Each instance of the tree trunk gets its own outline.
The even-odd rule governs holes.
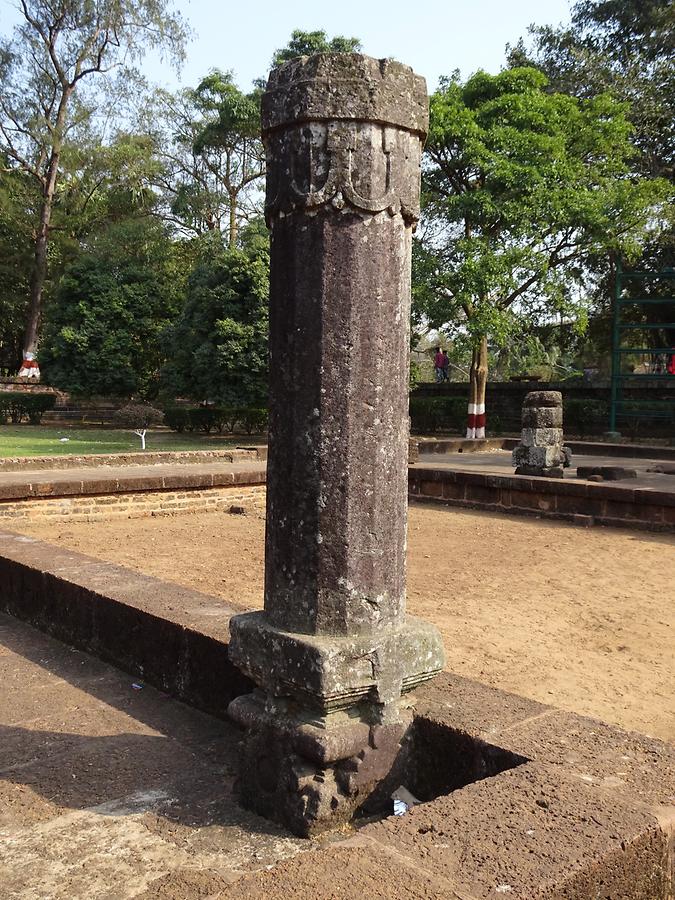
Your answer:
[[[470,373],[470,384],[468,410],[467,439],[484,439],[486,432],[485,400],[488,371],[488,352],[487,337],[483,335],[473,349]]]
[[[42,302],[42,295],[47,272],[47,252],[49,236],[49,227],[55,186],[53,178],[45,185],[40,212],[40,219],[35,241],[34,260],[30,283],[30,297],[27,320],[24,334],[23,349],[23,360],[19,373],[19,377],[28,377],[39,380],[40,372],[36,357],[37,352]]]
[[[35,240],[34,264],[30,284],[30,297],[27,322],[24,334],[23,359],[19,376],[40,379],[40,372],[36,357],[39,339],[39,330],[42,308],[42,296],[47,274],[47,258],[50,222],[58,175],[62,138],[67,106],[72,89],[65,88],[62,95],[56,120],[52,147],[45,179],[42,184],[42,201],[40,211],[40,218]]]
[[[237,208],[237,195],[230,192],[229,199],[229,245],[230,249],[234,249],[236,247],[236,243],[238,231],[238,225],[236,216]]]

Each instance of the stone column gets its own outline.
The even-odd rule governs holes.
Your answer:
[[[400,696],[442,669],[443,651],[438,630],[405,614],[411,234],[419,216],[420,156],[429,118],[425,81],[400,63],[349,54],[297,58],[272,72],[262,103],[263,132],[268,164],[266,214],[271,233],[270,358],[270,418],[264,611],[236,616],[231,623],[230,657],[260,688],[230,705],[230,715],[247,728],[238,790],[245,805],[306,835],[343,822],[368,800],[399,759],[409,718]]]
[[[536,391],[526,394],[522,409],[522,421],[521,444],[512,451],[512,461],[516,469],[515,474],[520,475],[563,478],[563,468],[569,466],[571,457],[569,448],[563,446],[563,414],[562,393],[555,391]]]

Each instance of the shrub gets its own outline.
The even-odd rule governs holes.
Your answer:
[[[440,429],[462,431],[466,422],[467,410],[467,402],[461,398],[437,398],[411,397],[409,406],[411,421],[411,430],[415,433],[432,433]]]
[[[217,426],[218,418],[218,410],[214,407],[197,407],[189,410],[189,419],[192,430],[202,431],[208,434]]]
[[[119,424],[124,428],[130,429],[140,438],[142,451],[146,449],[146,437],[147,429],[153,425],[160,424],[163,420],[164,416],[163,412],[149,405],[138,403],[130,403],[115,412],[114,417]]]
[[[268,421],[268,409],[262,408],[246,407],[248,408],[242,408],[237,411],[237,419],[240,425],[243,427],[247,434],[257,433],[262,431],[267,427]]]
[[[216,426],[219,432],[227,431],[229,433],[233,432],[237,424],[239,411],[233,407],[220,407],[216,409]]]
[[[41,422],[43,414],[54,407],[56,400],[55,394],[40,393],[36,394],[23,394],[19,392],[1,392],[0,397],[0,424],[4,424],[8,417],[13,424],[19,424],[26,416],[30,424],[38,426]]]
[[[167,426],[178,433],[182,433],[186,430],[191,430],[190,418],[188,409],[181,407],[172,407],[164,410],[164,421]]]
[[[609,418],[609,405],[605,400],[593,399],[569,399],[564,404],[564,422],[565,426],[583,437],[592,433],[601,431],[607,427]]]

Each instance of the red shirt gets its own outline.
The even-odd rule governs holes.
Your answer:
[[[439,368],[443,368],[445,365],[445,361],[444,356],[440,351],[435,354],[434,363],[435,367]]]

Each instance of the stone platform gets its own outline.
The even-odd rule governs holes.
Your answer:
[[[445,443],[439,442],[432,452],[420,452],[419,462],[409,468],[409,495],[411,499],[440,502],[461,507],[565,519],[583,525],[597,524],[671,532],[675,532],[675,475],[652,471],[660,465],[665,469],[672,465],[665,450],[662,457],[603,455],[600,446],[582,448],[597,450],[583,455],[573,445],[572,466],[565,470],[565,479],[514,475],[510,449],[495,449],[493,445],[480,452],[471,452],[459,446],[452,452],[442,452]],[[626,480],[598,483],[575,477],[577,467],[621,467],[633,469],[637,475]]]
[[[219,600],[6,532],[0,536],[0,607],[120,665],[129,675],[40,634],[10,616],[0,614],[0,670],[5,688],[0,701],[0,880],[9,898],[46,897],[79,899],[94,896],[195,900],[199,897],[226,898],[452,898],[482,900],[502,895],[525,900],[664,900],[672,896],[675,811],[675,747],[446,673],[417,693],[409,787],[424,803],[400,818],[388,818],[320,842],[297,841],[268,822],[241,811],[232,799],[231,786],[238,734],[232,725],[185,707],[167,694],[222,715],[229,699],[249,688],[227,658],[228,612]]]

